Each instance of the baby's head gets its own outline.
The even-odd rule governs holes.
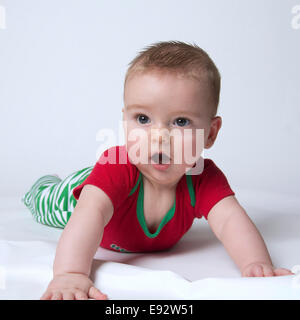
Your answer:
[[[193,156],[197,155],[197,159],[201,154],[204,148],[210,148],[214,143],[222,123],[220,117],[216,116],[218,107],[220,90],[220,75],[218,69],[207,53],[197,46],[177,41],[159,42],[148,47],[130,62],[125,78],[124,87],[124,101],[123,116],[126,146],[130,159],[134,153],[139,158],[141,163],[136,163],[137,167],[146,175],[150,175],[162,183],[183,175],[190,168],[195,164],[187,162],[184,155],[187,150],[191,150]],[[155,162],[152,157],[155,153],[161,151],[171,158],[168,166],[163,170],[159,170],[159,166],[149,164],[151,159]],[[183,151],[181,163],[174,163],[174,152],[179,149]],[[202,139],[197,138],[196,129],[202,133]],[[200,149],[200,154],[196,148],[196,144]],[[177,139],[180,135],[182,139]]]

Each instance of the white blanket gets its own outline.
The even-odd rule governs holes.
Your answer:
[[[99,248],[95,256],[92,268],[91,277],[97,287],[112,299],[250,299],[300,299],[300,207],[298,198],[266,194],[258,195],[245,189],[237,195],[241,203],[264,237],[275,266],[288,268],[299,273],[292,276],[257,278],[241,278],[239,271],[221,244],[215,237],[204,219],[197,220],[189,231],[174,248],[168,251],[148,254],[133,254],[114,252]],[[52,277],[52,268],[57,242],[62,230],[45,226],[37,223],[33,220],[29,211],[16,199],[1,199],[0,210],[0,299],[39,299]]]

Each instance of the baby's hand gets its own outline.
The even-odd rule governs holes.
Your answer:
[[[93,286],[93,282],[84,274],[68,273],[64,273],[66,274],[56,275],[51,282],[50,282],[46,291],[40,299],[43,300],[86,300],[90,298],[98,300],[108,300],[107,296],[99,290]]]
[[[242,270],[242,277],[267,277],[276,276],[293,275],[293,274],[290,270],[283,268],[279,268],[275,269],[272,265],[264,263],[252,263],[248,265]]]

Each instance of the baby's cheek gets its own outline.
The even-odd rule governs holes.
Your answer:
[[[184,159],[184,163],[188,165],[192,165],[193,164],[198,160],[202,153],[204,148],[204,131],[199,129],[197,132],[194,128],[193,131],[186,131],[183,136],[183,145]]]

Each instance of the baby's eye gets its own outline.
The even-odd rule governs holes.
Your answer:
[[[189,124],[190,122],[191,121],[185,118],[177,118],[175,121],[175,122],[177,125],[182,127]]]
[[[146,124],[149,119],[146,115],[141,114],[137,116],[137,118],[138,122],[142,124]]]

